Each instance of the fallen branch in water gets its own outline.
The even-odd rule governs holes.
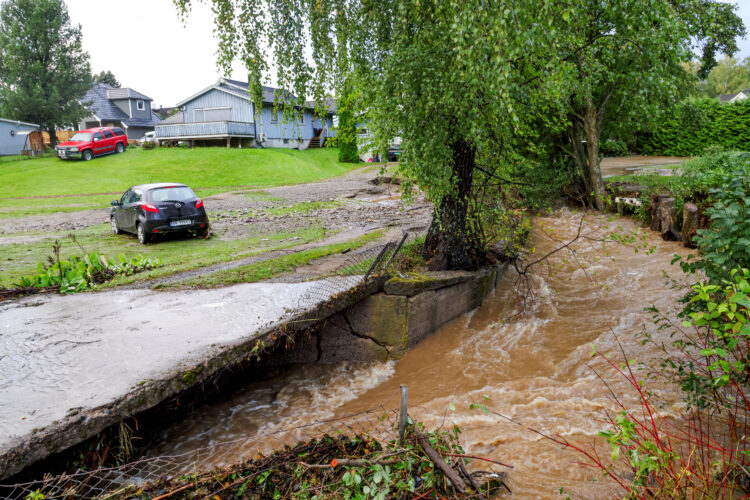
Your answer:
[[[444,461],[442,456],[432,447],[429,441],[422,433],[419,429],[418,425],[414,425],[413,428],[419,444],[436,467],[440,469],[451,482],[458,492],[462,494],[466,492],[466,485],[454,469],[453,469]]]

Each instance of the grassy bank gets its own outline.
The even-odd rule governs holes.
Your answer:
[[[20,157],[4,158],[0,170],[0,217],[12,217],[63,211],[82,210],[104,206],[130,186],[150,182],[177,182],[187,184],[194,188],[199,196],[206,196],[242,187],[268,187],[311,182],[344,174],[359,165],[338,163],[336,149],[317,149],[304,151],[283,149],[161,148],[150,150],[131,148],[124,154],[104,156],[90,161],[62,161],[54,157],[30,159]]]

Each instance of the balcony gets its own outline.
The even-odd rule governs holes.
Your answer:
[[[254,123],[245,122],[223,121],[213,122],[177,123],[169,124],[157,124],[155,127],[155,137],[160,140],[179,139],[211,139],[235,137],[245,137],[249,138],[254,137],[255,133]]]

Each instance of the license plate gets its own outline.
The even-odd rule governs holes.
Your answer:
[[[178,221],[174,221],[170,222],[170,226],[172,227],[189,225],[192,224],[192,220],[176,220]]]

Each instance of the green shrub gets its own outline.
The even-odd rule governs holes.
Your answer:
[[[708,190],[712,203],[704,210],[710,221],[710,228],[697,230],[695,241],[701,253],[699,260],[680,262],[685,272],[703,271],[712,283],[721,283],[729,278],[731,270],[737,268],[750,268],[750,154],[745,153],[740,158],[743,163],[720,173],[710,170],[706,175],[707,181],[713,181],[713,187]]]
[[[685,101],[677,106],[671,116],[666,117],[643,146],[644,154],[690,156],[702,155],[712,144],[727,149],[750,151],[750,100],[729,104],[721,104],[717,99],[698,99]]]
[[[21,278],[15,286],[19,288],[51,288],[58,287],[61,294],[78,292],[104,282],[118,275],[130,275],[145,270],[154,268],[162,265],[160,260],[139,255],[128,259],[123,255],[119,255],[117,261],[113,262],[107,257],[96,252],[81,256],[74,256],[68,259],[59,259],[60,242],[56,242],[53,247],[54,255],[49,257],[47,262],[42,262],[38,264],[35,274]]]
[[[618,139],[608,139],[610,140],[603,141],[600,145],[600,153],[605,156],[610,157],[617,157],[630,156],[630,152],[624,140]]]

